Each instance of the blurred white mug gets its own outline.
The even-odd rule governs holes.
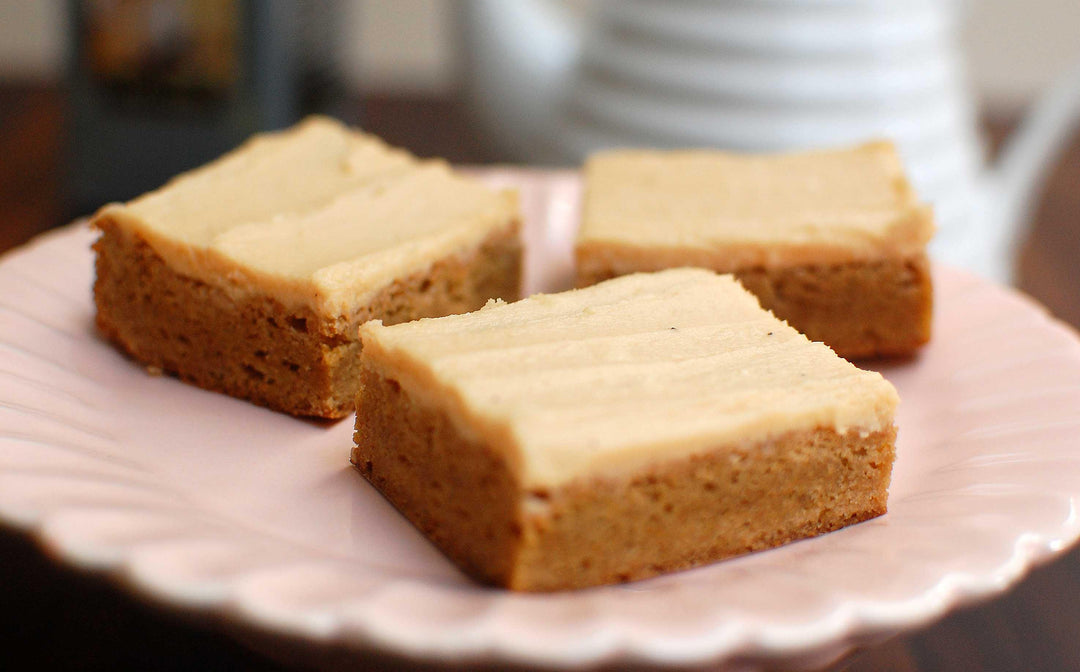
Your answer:
[[[966,84],[957,34],[965,3],[947,0],[596,0],[586,21],[551,0],[469,0],[465,6],[470,109],[494,141],[518,160],[546,163],[578,162],[597,149],[619,146],[683,147],[710,146],[749,151],[774,151],[839,145],[883,137],[897,142],[919,195],[934,205],[939,229],[931,250],[935,257],[1003,282],[1012,280],[1014,252],[1035,191],[1068,134],[1080,107],[1080,64],[1049,89],[1008,144],[996,166],[986,169],[972,96]]]

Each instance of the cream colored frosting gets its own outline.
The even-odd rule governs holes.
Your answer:
[[[752,266],[769,267],[903,257],[922,253],[934,230],[929,207],[919,204],[906,178],[899,158],[891,143],[877,142],[849,149],[773,155],[740,155],[714,151],[613,151],[596,154],[586,164],[586,196],[579,245],[600,247],[614,245],[633,255],[634,248],[686,253],[700,263],[700,257],[709,256],[715,270],[735,270]],[[721,269],[716,266],[717,260],[726,260]]]
[[[240,292],[268,292],[286,304],[305,304],[326,315],[343,315],[402,274],[422,270],[436,260],[478,244],[496,228],[508,226],[516,217],[516,200],[510,194],[495,192],[472,180],[457,175],[442,162],[418,160],[372,136],[354,132],[336,121],[316,116],[284,132],[256,136],[235,151],[210,164],[174,179],[162,188],[127,203],[107,206],[96,216],[109,217],[142,236],[178,272]]]
[[[384,327],[378,320],[361,326],[364,359],[383,374],[400,380],[412,393],[449,411],[461,431],[500,447],[527,487],[557,485],[579,476],[648,463],[728,444],[761,445],[767,451],[769,439],[787,432],[825,427],[864,433],[890,426],[898,399],[894,388],[877,373],[860,370],[761,309],[756,299],[730,277],[695,269],[676,269],[658,273],[629,275],[584,289],[553,295],[536,295],[513,304],[493,302],[479,312]]]

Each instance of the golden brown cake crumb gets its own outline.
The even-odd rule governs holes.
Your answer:
[[[599,153],[587,162],[584,216],[576,250],[579,286],[630,273],[693,265],[735,275],[761,299],[762,305],[815,340],[823,341],[844,357],[909,354],[929,340],[932,305],[931,269],[924,250],[934,227],[929,209],[916,200],[892,144],[879,142],[848,149],[775,155],[738,155],[714,151],[661,152],[625,150]]]
[[[492,304],[474,313],[387,327],[373,321],[364,325],[353,464],[463,571],[481,580],[519,590],[550,591],[638,579],[816,535],[884,513],[894,453],[896,391],[879,374],[862,371],[767,313],[733,278],[694,268],[627,276],[569,293],[534,296],[514,304]]]
[[[475,310],[492,297],[517,298],[521,273],[520,218],[513,195],[491,191],[436,162],[423,162],[330,120],[314,118],[284,132],[256,137],[234,152],[127,204],[105,206],[92,221],[102,234],[96,244],[95,319],[102,332],[150,370],[165,371],[197,385],[297,415],[337,418],[351,414],[357,385],[358,325],[375,317],[390,323]]]

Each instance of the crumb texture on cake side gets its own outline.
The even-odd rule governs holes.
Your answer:
[[[757,296],[763,307],[796,327],[811,340],[825,343],[842,356],[852,359],[909,355],[930,341],[932,329],[933,291],[929,258],[924,253],[903,259],[888,259],[827,265],[810,265],[768,269],[757,266],[731,272],[741,284]],[[648,255],[595,253],[587,248],[579,248],[577,286],[586,287],[608,279],[639,272],[651,272],[682,266],[706,268],[722,273],[731,271],[713,268],[709,260],[687,255],[667,265]]]
[[[932,212],[916,198],[893,146],[883,141],[850,148],[774,155],[741,155],[708,150],[673,152],[636,150],[601,151],[587,163],[583,222],[575,249],[578,287],[629,273],[693,266],[734,274],[758,295],[764,307],[848,358],[910,354],[931,338],[932,284],[925,248],[934,231]]]
[[[826,533],[885,514],[894,451],[895,427],[856,438],[825,429],[790,434],[771,440],[767,446],[721,446],[684,458],[663,462],[648,470],[573,481],[553,488],[524,488],[499,451],[459,433],[448,414],[417,401],[394,380],[363,369],[352,461],[358,470],[465,573],[479,581],[522,591],[557,591],[638,580]]]
[[[396,507],[467,573],[484,581],[521,590],[547,591],[634,580],[819,534],[885,513],[895,439],[895,390],[877,373],[861,371],[768,314],[732,279],[700,270],[684,269],[617,279],[583,290],[488,307],[476,313],[388,327],[372,322],[360,328],[364,342],[353,463]]]
[[[376,316],[389,323],[474,310],[493,297],[516,298],[520,290],[521,266],[520,219],[515,198],[459,176],[439,161],[421,161],[328,119],[314,118],[284,132],[258,136],[224,157],[131,202],[104,207],[92,222],[102,233],[96,244],[95,318],[101,331],[144,365],[157,367],[195,384],[297,415],[343,417],[351,413],[357,378],[357,325]]]
[[[197,386],[243,398],[263,406],[301,416],[340,418],[353,414],[360,344],[355,335],[358,325],[375,317],[389,324],[476,309],[492,296],[513,297],[519,292],[521,252],[516,227],[496,233],[473,251],[436,261],[429,269],[399,278],[352,314],[329,320],[305,306],[286,306],[269,296],[256,293],[241,298],[219,286],[176,273],[137,235],[124,233],[105,220],[97,222],[103,233],[96,243],[95,320],[101,332],[139,362],[177,376]]]

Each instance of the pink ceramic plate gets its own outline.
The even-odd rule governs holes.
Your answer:
[[[1038,562],[1059,553],[1080,536],[1077,502],[1080,497],[1080,340],[1028,299],[947,268],[936,267],[937,300],[934,342],[915,360],[881,367],[903,398],[898,453],[888,515],[814,540],[648,581],[550,596],[517,595],[475,585],[463,577],[347,465],[352,422],[324,425],[301,421],[145,372],[99,339],[92,325],[90,230],[77,225],[44,237],[0,262],[0,519],[33,533],[68,564],[101,570],[143,595],[262,633],[337,651],[378,651],[430,660],[494,661],[579,666],[595,663],[694,664],[727,661],[752,667],[763,662],[811,666],[829,661],[849,649],[931,621],[959,604],[1000,593]],[[529,287],[555,287],[567,282],[579,187],[575,175],[492,170],[485,179],[521,188],[528,221]]]

